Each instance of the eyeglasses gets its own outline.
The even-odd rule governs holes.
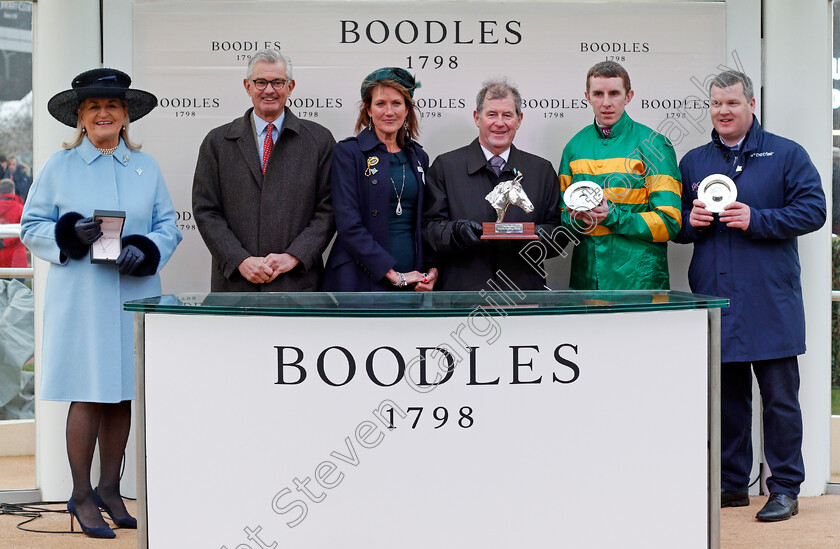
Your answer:
[[[277,79],[270,81],[263,79],[253,79],[252,82],[258,90],[263,91],[270,83],[274,90],[278,91],[283,89],[289,80],[285,79]]]

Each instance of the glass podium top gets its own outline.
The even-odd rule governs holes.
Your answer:
[[[415,292],[347,293],[312,292],[284,293],[193,293],[167,295],[126,302],[123,309],[133,312],[179,314],[277,316],[395,316],[467,316],[477,309],[484,313],[502,315],[541,315],[582,314],[720,308],[728,306],[728,299],[675,291],[482,291],[478,292]]]

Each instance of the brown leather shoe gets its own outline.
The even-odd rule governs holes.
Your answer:
[[[756,517],[759,521],[772,522],[787,520],[798,513],[798,499],[779,493],[771,493],[767,502],[761,510],[757,513]]]
[[[730,507],[739,507],[748,506],[750,503],[748,491],[721,490],[721,508]]]

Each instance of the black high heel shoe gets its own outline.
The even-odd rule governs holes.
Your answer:
[[[106,512],[114,524],[121,528],[132,529],[137,529],[137,519],[131,516],[120,518],[115,517],[108,506],[104,502],[99,495],[97,489],[94,489],[93,493],[95,502],[100,508]]]
[[[72,499],[67,502],[67,508],[71,515],[71,532],[74,532],[73,523],[73,517],[78,521],[83,533],[88,536],[96,538],[115,538],[116,536],[115,532],[108,526],[100,527],[88,527],[83,524],[78,515]]]

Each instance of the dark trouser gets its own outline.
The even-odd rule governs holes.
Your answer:
[[[800,382],[797,357],[789,357],[750,363],[721,363],[721,488],[725,490],[747,490],[752,462],[751,428],[752,420],[752,377],[750,371],[751,364],[759,386],[763,407],[764,453],[772,475],[766,480],[768,489],[794,498],[798,496],[800,485],[804,478],[804,466],[801,449],[803,430],[798,395]]]

